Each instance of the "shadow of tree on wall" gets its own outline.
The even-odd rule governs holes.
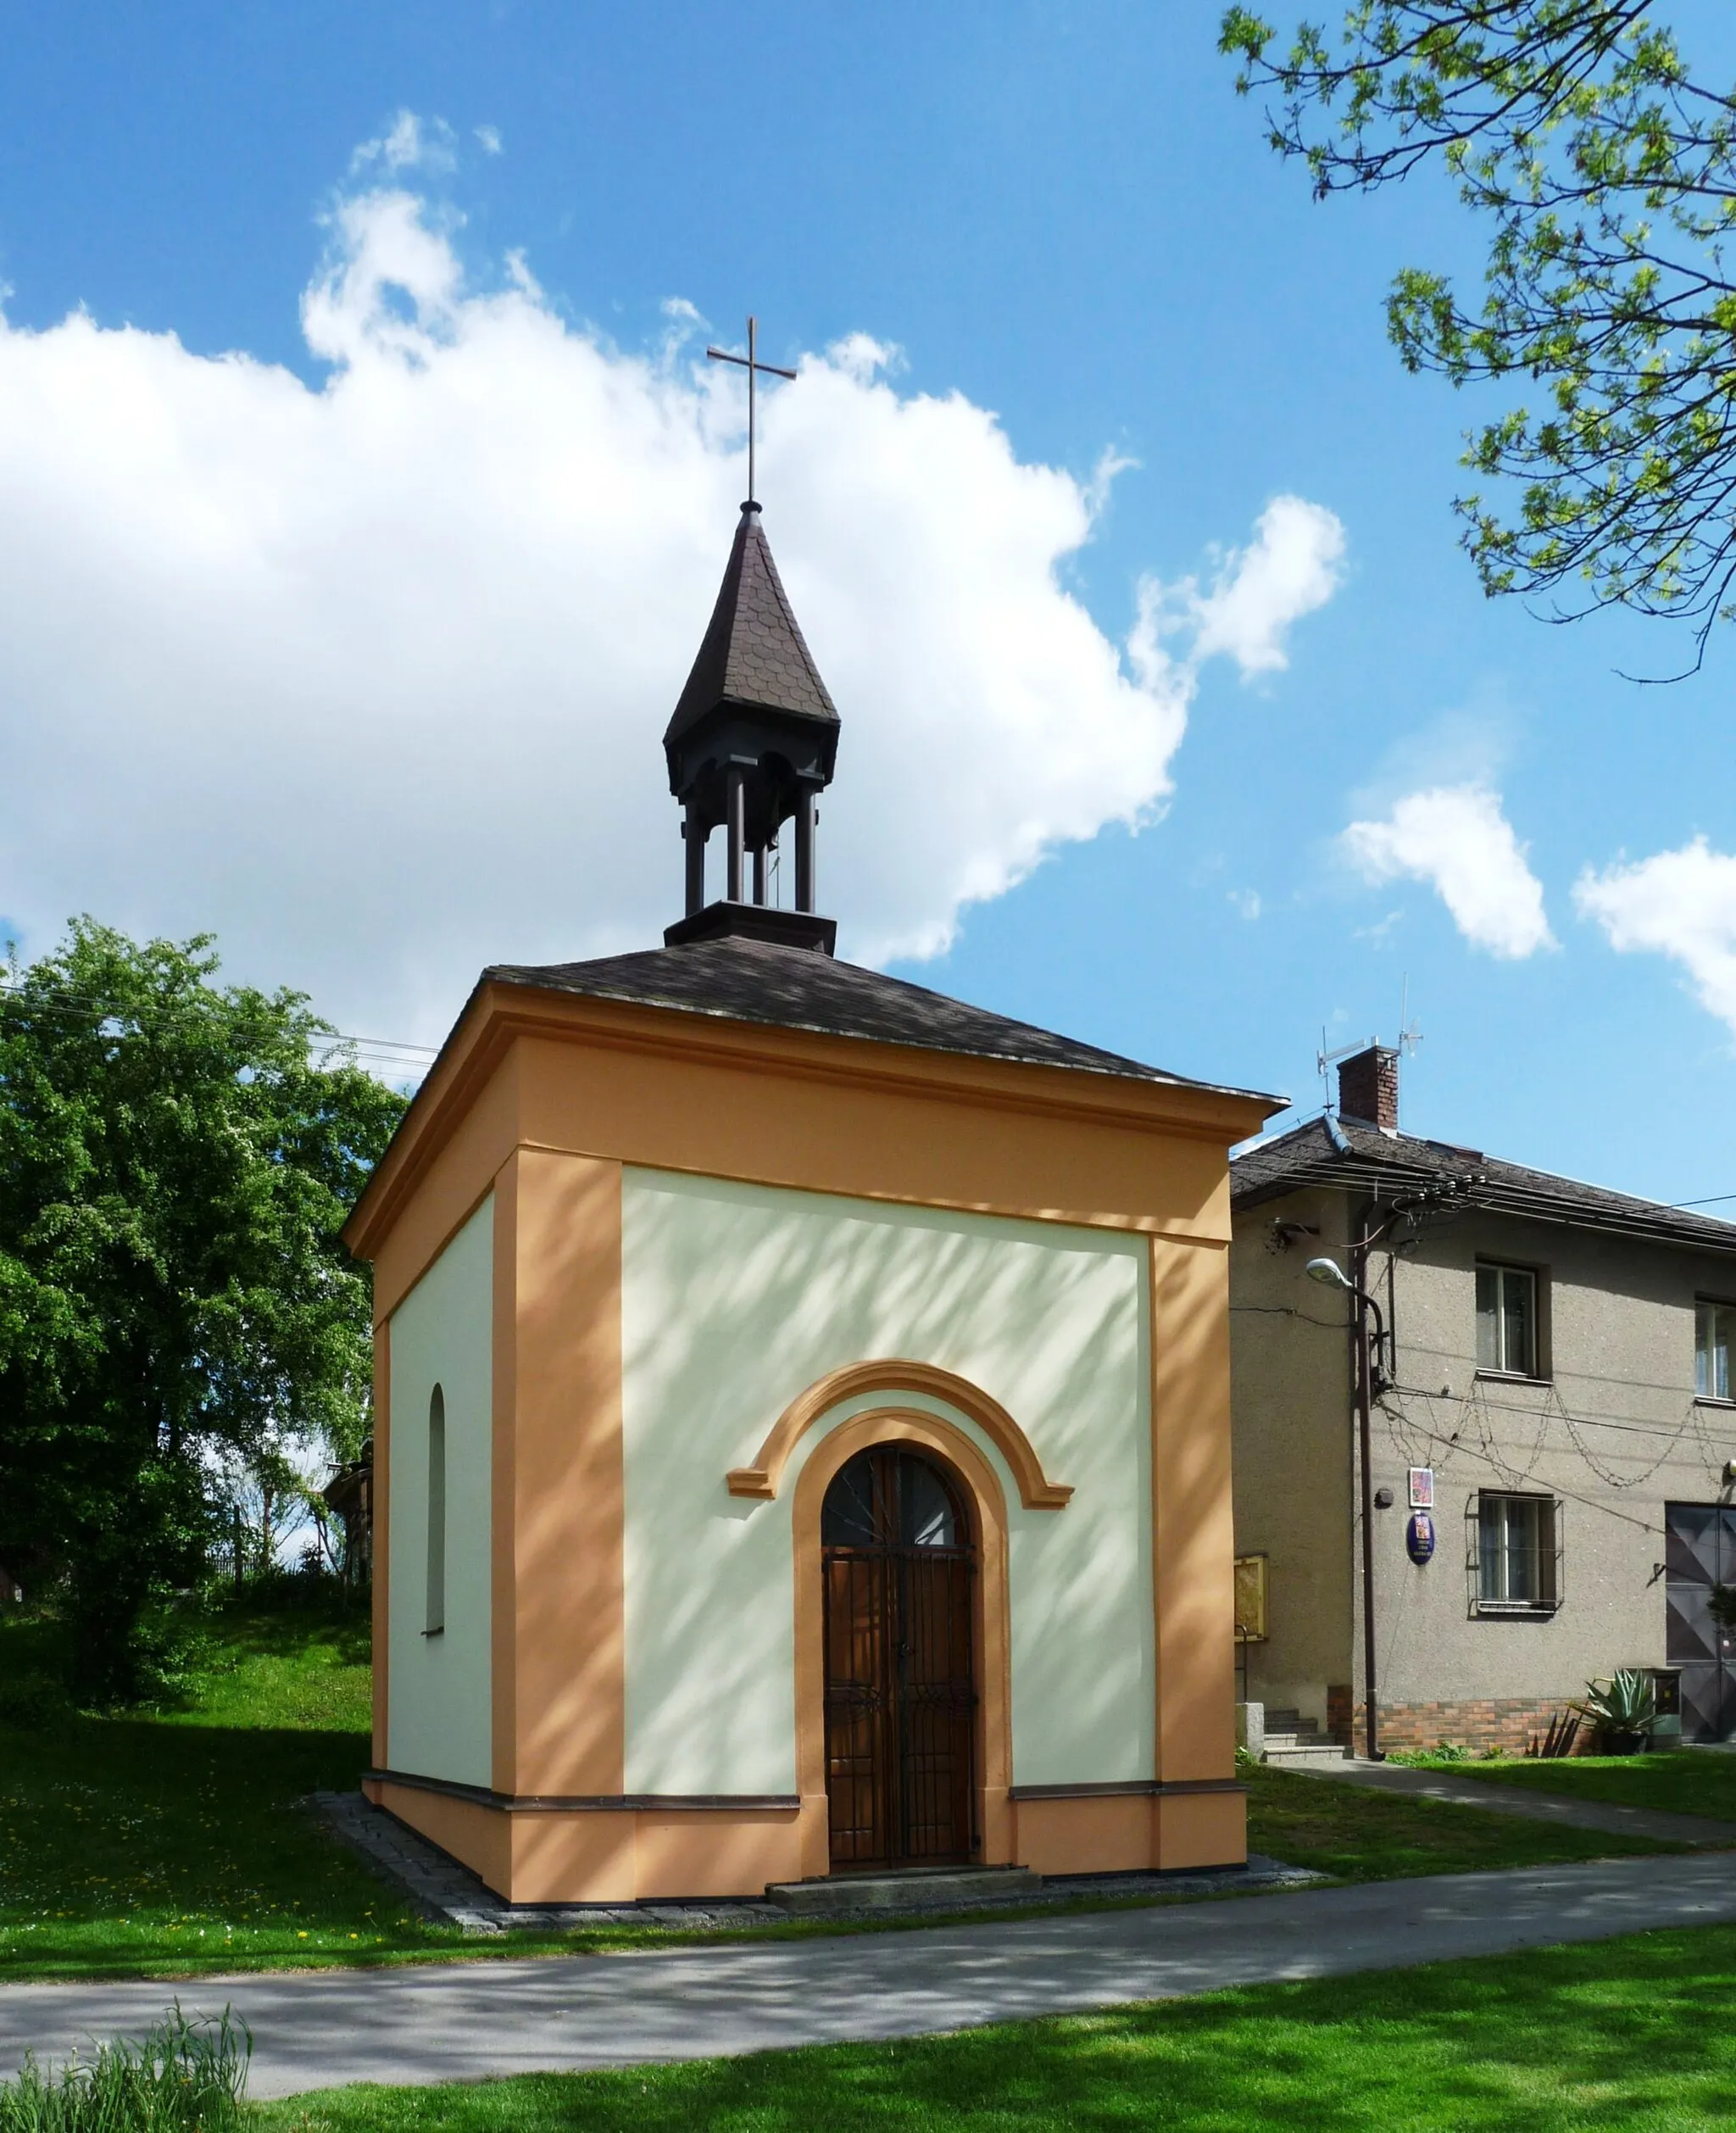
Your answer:
[[[856,1201],[805,1206],[806,1195],[754,1195],[704,1180],[663,1181],[634,1194],[626,1213],[626,1375],[638,1407],[628,1414],[630,1490],[651,1480],[668,1508],[678,1499],[693,1532],[721,1542],[721,1525],[769,1564],[767,1525],[787,1533],[788,1511],[729,1498],[724,1473],[751,1460],[784,1406],[830,1370],[873,1357],[911,1357],[955,1372],[999,1399],[1025,1427],[1052,1478],[1082,1487],[1067,1512],[1022,1521],[1007,1476],[1015,1579],[1037,1551],[1060,1550],[1072,1568],[1050,1582],[1066,1612],[1027,1639],[1026,1691],[1043,1701],[1061,1696],[1086,1735],[1117,1728],[1138,1701],[1138,1651],[1123,1630],[1129,1580],[1138,1578],[1138,1522],[1114,1519],[1082,1562],[1071,1563],[1083,1524],[1102,1516],[1104,1488],[1090,1484],[1106,1445],[1146,1456],[1136,1416],[1143,1276],[1139,1239]],[[632,1718],[638,1767],[675,1770],[689,1763],[699,1736],[716,1770],[764,1768],[759,1785],[660,1782],[656,1790],[785,1790],[793,1774],[769,1760],[788,1722],[768,1734],[763,1717],[768,1674],[787,1666],[793,1630],[786,1543],[776,1551],[779,1575],[737,1581],[726,1636],[718,1633],[719,1587],[689,1559],[629,1562],[634,1680],[685,1685],[682,1695],[645,1698]],[[1080,1648],[1099,1655],[1088,1675],[1076,1663]]]

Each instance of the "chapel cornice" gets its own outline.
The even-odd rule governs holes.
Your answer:
[[[352,1253],[370,1259],[431,1164],[517,1046],[550,1043],[739,1077],[742,1072],[798,1088],[899,1097],[1078,1128],[1082,1133],[1161,1139],[1221,1150],[1257,1129],[1268,1108],[1263,1100],[1182,1083],[1149,1082],[687,1014],[486,979],[476,989],[342,1234]],[[1106,1212],[1089,1204],[1039,1204],[1014,1191],[971,1200],[893,1191],[885,1197],[1122,1228],[1186,1233],[1199,1226],[1168,1211]],[[1221,1218],[1215,1210],[1204,1232],[1214,1242],[1228,1238],[1227,1187]],[[733,1166],[679,1161],[668,1166],[707,1174],[743,1175]],[[598,1146],[582,1152],[640,1161],[623,1149]],[[533,1129],[520,1133],[520,1144],[542,1145]]]

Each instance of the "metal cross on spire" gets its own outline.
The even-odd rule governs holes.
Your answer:
[[[751,314],[747,320],[747,353],[745,356],[714,347],[706,348],[708,359],[721,360],[744,367],[748,373],[748,472],[747,504],[755,504],[756,376],[761,372],[793,381],[798,374],[795,370],[758,361],[756,352],[757,321]]]

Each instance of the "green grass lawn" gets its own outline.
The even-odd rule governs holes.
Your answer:
[[[1736,1823],[1736,1754],[1693,1749],[1622,1757],[1588,1757],[1545,1760],[1533,1758],[1488,1763],[1457,1763],[1439,1767],[1482,1782],[1516,1786],[1579,1798],[1692,1814]]]
[[[1466,1806],[1407,1796],[1257,1765],[1244,1767],[1240,1774],[1249,1782],[1249,1848],[1344,1880],[1366,1880],[1427,1874],[1522,1867],[1683,1847],[1523,1821]]]
[[[222,1622],[185,1709],[127,1718],[64,1715],[34,1728],[0,1725],[0,1974],[10,1978],[121,1974],[171,1974],[219,1967],[245,1969],[416,1949],[459,1936],[429,1928],[327,1835],[298,1801],[316,1788],[353,1786],[367,1760],[370,1682],[365,1623],[337,1613],[236,1613]]]
[[[387,2133],[410,2128],[457,2133],[809,2133],[944,2127],[951,2133],[1184,2127],[1194,2133],[1239,2133],[1265,2125],[1335,2133],[1357,2129],[1503,2129],[1505,2133],[1578,2133],[1579,2128],[1664,2133],[1728,2127],[1736,2097],[1736,1930],[1713,1927],[1338,1979],[1247,1988],[1195,1999],[884,2045],[835,2047],[593,2075],[546,2076],[422,2090],[358,2086],[254,2108],[262,2133]]]
[[[350,1789],[369,1762],[366,1623],[332,1612],[242,1610],[218,1624],[182,1708],[124,1718],[64,1715],[33,1726],[0,1724],[0,1979],[194,1974],[202,1971],[594,1951],[676,1936],[656,1928],[519,1933],[482,1942],[423,1920],[335,1839],[302,1802],[314,1789]],[[1349,1880],[1535,1864],[1665,1847],[1510,1820],[1446,1804],[1391,1797],[1259,1768],[1249,1773],[1253,1848]],[[0,1674],[16,1663],[37,1629],[19,1621],[0,1625]],[[806,1923],[771,1930],[789,1937],[846,1929]]]

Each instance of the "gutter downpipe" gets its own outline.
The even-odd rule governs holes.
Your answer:
[[[1352,1278],[1355,1286],[1353,1335],[1361,1518],[1362,1623],[1364,1648],[1366,1754],[1371,1761],[1384,1760],[1379,1744],[1376,1673],[1377,1661],[1372,1469],[1372,1357],[1369,1334],[1370,1298],[1366,1283],[1373,1205],[1366,1203],[1360,1215],[1352,1253]]]

